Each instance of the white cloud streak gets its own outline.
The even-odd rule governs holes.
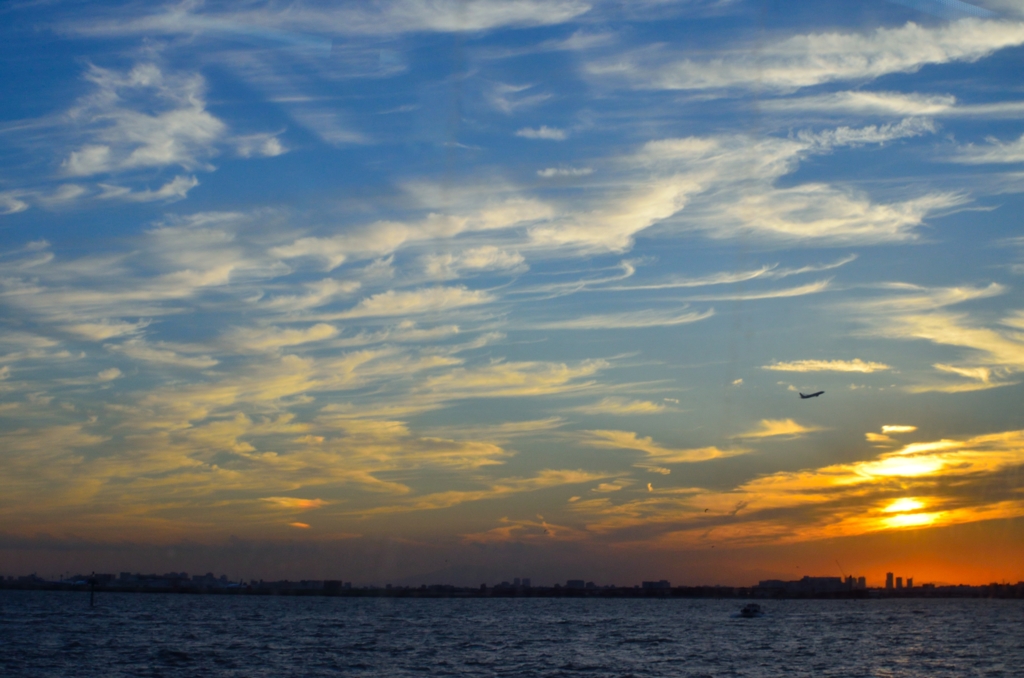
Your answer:
[[[1003,142],[995,138],[989,138],[986,145],[969,145],[961,149],[952,159],[956,162],[967,164],[1015,164],[1024,163],[1024,135],[1014,141]]]
[[[386,35],[423,32],[472,32],[504,27],[524,27],[560,24],[586,13],[590,8],[590,4],[576,0],[386,0],[382,2],[321,8],[311,6],[291,7],[284,9],[245,9],[228,13],[192,11],[196,6],[174,6],[161,12],[135,18],[122,18],[118,21],[97,21],[67,27],[73,32],[97,36],[144,34],[197,34],[244,36],[273,43],[320,46],[319,35]]]
[[[557,321],[541,322],[530,325],[528,329],[547,330],[573,330],[618,329],[673,326],[697,322],[714,316],[713,308],[702,311],[689,311],[685,312],[648,310],[608,314],[591,315]]]
[[[558,128],[554,128],[543,125],[537,128],[522,128],[516,131],[516,136],[528,139],[535,139],[561,141],[566,139],[568,135],[564,130]]]
[[[640,87],[683,90],[707,90],[743,88],[784,92],[829,82],[844,81],[868,81],[887,74],[915,72],[925,65],[962,61],[972,62],[1005,48],[1024,44],[1024,23],[968,18],[935,27],[926,27],[913,23],[895,28],[881,27],[865,33],[824,33],[797,35],[753,49],[738,49],[706,60],[680,59],[657,54],[653,57],[635,54],[607,62],[590,64],[589,71],[595,75],[620,77]]]

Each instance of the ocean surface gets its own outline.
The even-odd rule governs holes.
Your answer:
[[[0,675],[4,677],[237,676],[697,676],[814,676],[901,677],[1024,676],[1024,600],[793,600],[764,602],[765,617],[750,619],[734,617],[743,601],[695,599],[388,599],[99,593],[92,609],[85,592],[0,591]]]

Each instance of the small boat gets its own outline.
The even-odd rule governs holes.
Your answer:
[[[760,605],[756,603],[748,603],[739,611],[739,616],[745,618],[752,618],[764,616],[764,612]]]

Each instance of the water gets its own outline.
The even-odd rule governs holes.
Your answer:
[[[436,600],[133,594],[97,593],[96,608],[88,608],[88,593],[0,591],[0,677],[236,676],[619,676],[814,676],[899,677],[1024,676],[1024,600],[873,600],[767,601],[767,616],[753,620],[733,617],[743,601],[675,599],[504,599]]]

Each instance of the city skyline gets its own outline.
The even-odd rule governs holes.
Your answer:
[[[811,596],[862,592],[870,590],[888,593],[913,591],[931,593],[939,589],[985,588],[994,586],[1022,589],[1024,582],[991,582],[979,586],[942,582],[918,582],[915,587],[914,578],[895,577],[893,572],[886,573],[885,582],[874,585],[864,576],[807,575],[795,580],[761,580],[755,584],[728,586],[706,582],[671,582],[665,579],[628,583],[595,582],[587,579],[570,579],[552,582],[533,582],[530,577],[516,577],[470,586],[439,582],[414,585],[386,582],[353,582],[342,579],[307,579],[289,580],[232,578],[225,574],[192,574],[185,572],[146,573],[126,571],[102,573],[93,571],[88,574],[69,572],[47,577],[34,573],[26,575],[0,575],[0,588],[30,588],[56,590],[79,590],[83,586],[95,586],[115,590],[136,591],[155,590],[159,591],[182,590],[195,591],[249,588],[284,591],[337,593],[343,591],[370,590],[494,590],[560,589],[589,591],[620,589],[654,590],[685,589],[713,591],[719,589],[746,591],[773,591],[779,594]]]
[[[0,571],[218,570],[252,576],[406,582],[434,579],[464,586],[529,571],[534,581],[557,581],[585,569],[595,581],[642,581],[654,577],[728,585],[838,571],[974,584],[1024,580],[1024,228],[1024,90],[1024,4],[1018,0],[784,3],[748,0],[383,0],[373,3],[78,3],[8,4],[1,15],[0,186]]]

